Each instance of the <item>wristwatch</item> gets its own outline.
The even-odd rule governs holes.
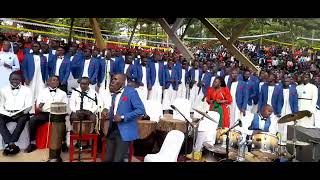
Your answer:
[[[121,120],[124,121],[124,115],[121,115]]]

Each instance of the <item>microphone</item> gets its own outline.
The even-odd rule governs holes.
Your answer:
[[[239,121],[238,123],[241,128],[242,126],[242,122],[239,118],[238,122]]]
[[[173,110],[177,110],[177,109],[174,105],[170,105],[170,106]]]

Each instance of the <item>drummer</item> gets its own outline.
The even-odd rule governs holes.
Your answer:
[[[51,103],[57,102],[64,103],[68,104],[67,93],[58,88],[59,84],[59,79],[57,76],[53,76],[51,77],[50,77],[47,83],[48,83],[48,87],[41,90],[37,99],[37,101],[36,114],[32,117],[30,118],[29,127],[29,131],[30,143],[26,150],[25,149],[26,153],[29,153],[37,149],[36,142],[35,143],[37,129],[42,125],[48,122],[49,122],[49,118],[50,110]],[[57,157],[58,158],[61,156]]]
[[[273,109],[271,105],[267,104],[262,108],[262,109],[261,113],[258,113],[254,114],[251,124],[248,128],[249,130],[253,130],[253,133],[257,132],[255,131],[269,132],[273,134],[276,134],[277,128],[277,123],[272,121],[271,114],[273,113]]]

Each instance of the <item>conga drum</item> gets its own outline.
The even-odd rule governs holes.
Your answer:
[[[53,102],[55,103],[51,103],[50,110],[50,120],[52,123],[51,129],[50,144],[49,146],[50,150],[49,159],[60,157],[61,145],[63,140],[63,136],[65,133],[65,118],[67,114],[67,104],[65,103],[57,102]]]
[[[83,120],[82,123],[82,129],[80,130],[80,121],[73,121],[72,123],[72,127],[73,131],[72,129],[73,134],[80,134],[80,131],[81,131],[82,134],[89,134],[94,132],[95,124],[95,122],[87,120]]]
[[[155,151],[159,151],[162,145],[167,134],[172,130],[178,130],[184,133],[186,133],[187,129],[187,124],[186,122],[181,120],[164,118],[160,118],[160,120],[157,125],[156,130],[156,144],[154,152]],[[191,146],[192,142],[192,138],[190,141],[188,138],[188,145],[190,144]],[[182,151],[184,151],[185,149],[185,148],[181,148]],[[191,149],[192,151],[192,146]],[[189,152],[189,147],[188,150]],[[184,147],[184,145],[182,146]]]
[[[145,156],[148,154],[156,153],[155,151],[154,153],[155,139],[157,122],[148,120],[137,120],[138,126],[138,132],[140,137],[141,138],[134,141],[134,150],[135,148],[134,155],[137,156]]]

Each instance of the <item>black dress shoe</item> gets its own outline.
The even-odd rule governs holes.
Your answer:
[[[3,152],[4,157],[5,156],[8,156],[10,154],[10,150],[9,146],[6,146]]]
[[[14,155],[19,153],[20,152],[20,148],[14,144],[13,143],[10,147],[9,145],[10,149],[10,153],[8,153]]]
[[[25,151],[27,153],[33,152],[33,151],[37,149],[37,146],[34,144],[29,144],[29,145]]]

